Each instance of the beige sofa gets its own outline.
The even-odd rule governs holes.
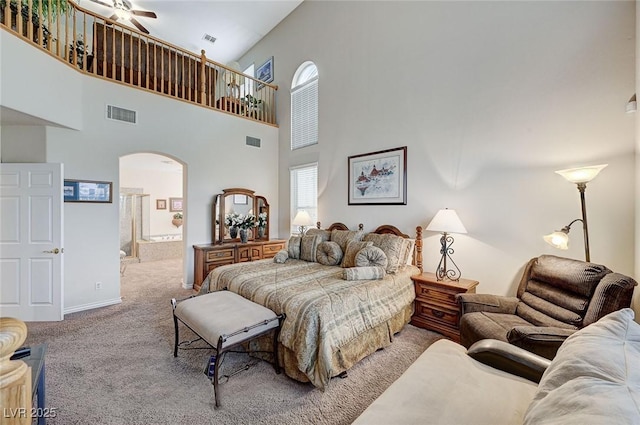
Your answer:
[[[478,424],[580,424],[640,424],[640,326],[634,320],[634,311],[628,308],[610,314],[570,336],[562,345],[552,362],[500,341],[492,342],[472,354],[480,359],[497,358],[506,353],[504,364],[510,370],[535,380],[537,373],[545,369],[539,384],[516,375],[486,365],[468,355],[464,347],[448,340],[440,340],[431,346],[379,397],[357,418],[354,424]],[[504,352],[496,354],[495,349],[502,350],[502,344],[508,346]],[[519,350],[524,357],[520,359],[517,354]]]

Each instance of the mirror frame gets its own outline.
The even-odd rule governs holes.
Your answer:
[[[225,218],[227,197],[235,195],[244,195],[251,199],[250,204],[255,215],[261,212],[267,212],[267,221],[264,238],[257,238],[257,229],[253,228],[249,236],[249,241],[265,241],[269,240],[269,226],[270,216],[269,205],[265,197],[261,196],[256,196],[254,191],[242,188],[230,188],[228,189],[223,189],[223,193],[214,196],[212,208],[212,240],[214,244],[235,243],[239,243],[239,237],[234,239],[225,239]]]

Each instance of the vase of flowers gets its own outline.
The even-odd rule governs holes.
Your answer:
[[[258,214],[257,220],[257,224],[258,238],[261,239],[264,237],[266,228],[267,220],[267,212],[263,212]]]
[[[229,230],[229,236],[234,240],[238,235],[238,227],[240,223],[241,215],[237,213],[233,212],[225,215],[225,224]]]
[[[240,215],[238,219],[238,224],[241,243],[246,243],[248,240],[249,234],[252,228],[256,226],[256,216],[253,214],[248,214],[244,215]]]

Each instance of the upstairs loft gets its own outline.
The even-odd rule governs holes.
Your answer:
[[[80,72],[90,76],[115,82],[175,99],[261,123],[276,126],[275,97],[277,86],[260,81],[237,70],[207,59],[204,50],[197,54],[185,50],[140,31],[123,26],[112,20],[98,16],[68,0],[21,0],[19,13],[18,1],[0,0],[0,22],[2,29],[33,45]]]

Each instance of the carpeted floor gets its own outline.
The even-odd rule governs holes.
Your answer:
[[[204,424],[349,424],[431,344],[442,336],[408,325],[396,337],[392,345],[369,356],[350,370],[346,379],[334,378],[324,393],[309,384],[299,383],[282,374],[276,375],[271,365],[244,354],[229,354],[220,371],[227,374],[251,364],[220,386],[221,408],[213,410],[213,387],[202,371],[211,350],[181,350],[177,359],[172,356],[174,334],[170,299],[185,297],[192,292],[180,288],[181,260],[129,264],[122,280],[123,304],[67,315],[62,322],[29,323],[27,344],[47,343],[46,372],[47,407],[55,409],[57,417],[48,419],[50,424]]]

